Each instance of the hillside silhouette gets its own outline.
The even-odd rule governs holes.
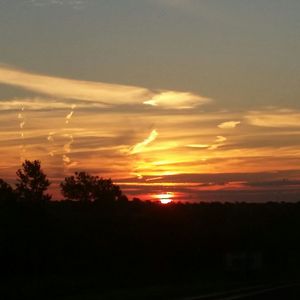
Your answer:
[[[120,289],[131,289],[169,285],[176,286],[194,283],[202,287],[209,286],[213,288],[218,284],[232,284],[238,282],[269,282],[300,279],[300,203],[279,203],[271,202],[262,204],[240,203],[209,203],[191,204],[173,203],[163,206],[158,203],[136,199],[129,201],[118,186],[110,179],[105,179],[82,172],[66,178],[61,184],[64,201],[51,201],[47,192],[50,182],[42,169],[39,161],[25,161],[21,169],[17,171],[17,181],[15,189],[0,179],[0,221],[1,239],[0,254],[2,299],[58,299],[72,295],[83,295],[91,291],[99,294]]]

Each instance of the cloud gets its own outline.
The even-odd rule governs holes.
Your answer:
[[[207,149],[211,150],[215,150],[224,145],[224,143],[227,139],[226,137],[222,136],[217,136],[215,141],[213,145],[212,145]]]
[[[151,100],[144,101],[143,103],[147,105],[155,106],[159,106],[163,108],[164,108],[187,109],[192,108],[198,105],[208,104],[211,100],[211,99],[203,97],[198,96],[190,93],[177,92],[171,91],[167,91],[153,96]]]
[[[69,141],[63,146],[64,154],[62,155],[62,159],[65,167],[68,168],[74,166],[78,164],[78,162],[72,161],[70,157],[69,156],[71,153],[71,149],[73,142],[74,144],[74,139],[72,134],[66,134],[65,137],[68,138]]]
[[[222,136],[217,136],[215,143],[217,143],[217,144],[225,142],[227,139],[226,137]]]
[[[246,202],[286,201],[298,201],[300,192],[298,187],[300,183],[298,179],[283,180],[284,176],[299,177],[300,171],[298,170],[276,172],[232,173],[214,173],[192,174],[181,174],[165,176],[158,178],[151,176],[147,176],[140,180],[133,178],[125,178],[118,181],[124,191],[128,191],[127,195],[140,197],[145,200],[150,199],[152,194],[160,193],[162,186],[167,191],[174,192],[176,196],[176,200],[201,202],[206,201],[237,202],[241,201]]]
[[[194,148],[200,148],[204,149],[210,147],[208,144],[191,144],[187,145],[187,147]]]
[[[73,109],[66,117],[66,119],[65,123],[68,124],[72,117],[74,113]]]
[[[136,97],[135,102],[142,104],[128,107],[112,105],[119,103],[117,97],[111,101],[111,107],[105,108],[104,100],[77,100],[51,95],[55,93],[54,83],[47,95],[34,98],[22,99],[0,100],[0,145],[0,176],[6,176],[7,170],[3,168],[8,165],[10,174],[14,178],[15,165],[19,163],[21,148],[27,151],[22,154],[24,158],[41,160],[46,168],[50,168],[49,173],[50,178],[62,176],[71,172],[77,161],[77,168],[93,173],[114,178],[125,178],[134,174],[140,178],[156,178],[147,182],[147,184],[163,182],[157,178],[172,174],[237,172],[257,172],[263,170],[271,171],[297,168],[299,160],[299,130],[295,128],[272,128],[264,126],[242,126],[237,130],[230,130],[230,135],[225,134],[225,128],[221,132],[217,125],[231,121],[236,122],[240,120],[246,125],[243,115],[249,116],[251,112],[234,112],[221,110],[201,112],[195,109],[185,110],[155,109],[162,106],[166,95],[154,98],[155,92],[147,90],[147,98],[143,99]],[[256,175],[249,180],[243,176],[236,178],[230,178],[230,181],[244,180],[248,182],[280,180],[283,178],[298,179],[291,175],[261,178]],[[298,114],[297,110],[266,110],[256,111],[255,116],[263,116],[267,114],[288,116]],[[152,107],[142,106],[143,101],[146,101],[155,98],[157,106]],[[212,175],[207,175],[208,182],[227,182]],[[69,124],[65,124],[75,107],[70,106],[76,103],[76,110]],[[175,100],[170,101],[169,107],[183,106]],[[23,116],[27,124],[20,130]],[[29,78],[21,80],[22,84],[28,84]],[[244,189],[255,189],[255,187],[242,185]],[[78,94],[75,86],[70,92]],[[29,84],[36,84],[40,82],[35,79]],[[151,129],[143,135],[143,128]],[[65,134],[73,135],[74,140],[71,144],[71,137]],[[189,182],[184,177],[179,178],[185,182]],[[24,133],[24,139],[20,138],[20,133]],[[201,178],[198,183],[206,183]],[[90,81],[86,87],[91,88]],[[57,79],[60,85],[63,82]]]
[[[210,99],[191,93],[186,92],[168,91],[161,90],[157,91],[153,91],[146,88],[141,87],[107,83],[76,80],[35,74],[2,66],[0,69],[0,83],[14,86],[61,99],[69,99],[96,102],[110,106],[113,105],[122,105],[145,104],[157,107],[174,109],[191,108],[197,105],[201,105],[210,102]]]
[[[1,67],[0,70],[0,82],[6,84],[20,87],[25,89],[52,96],[64,99],[71,99],[98,102],[102,102],[108,104],[126,104],[138,101],[138,99],[149,98],[150,94],[150,91],[144,88],[97,82],[82,81],[42,75],[33,74],[18,70]]]
[[[274,187],[291,186],[300,186],[300,180],[295,180],[281,179],[283,180],[265,181],[251,182],[247,182],[246,185],[254,187]]]
[[[28,111],[33,111],[52,110],[50,111],[57,110],[61,110],[70,109],[70,103],[66,100],[59,100],[46,98],[36,97],[34,98],[28,98],[10,99],[0,100],[0,111],[17,110],[23,108]],[[100,103],[90,102],[81,102],[76,105],[77,108],[103,108],[108,106]]]
[[[217,126],[222,129],[231,129],[237,127],[237,125],[238,125],[242,122],[238,121],[228,121],[226,122],[221,123]]]
[[[73,104],[71,107],[71,111],[70,112],[66,117],[65,123],[68,124],[69,124],[70,120],[71,120],[74,113],[74,111],[76,107],[77,106]]]
[[[158,132],[154,129],[147,138],[143,141],[133,146],[131,150],[130,151],[131,154],[134,154],[142,152],[142,151],[147,145],[151,143],[157,138],[158,134]]]
[[[180,183],[188,183],[190,184],[195,183],[200,184],[204,184],[208,185],[212,183],[216,185],[222,185],[226,184],[230,182],[239,182],[245,184],[248,182],[284,182],[297,184],[299,180],[294,178],[300,178],[300,170],[298,169],[296,170],[288,170],[264,172],[233,172],[225,173],[227,172],[219,173],[187,173],[172,175],[164,176],[160,181],[161,183],[165,182]],[[124,178],[123,180],[119,180],[119,182],[134,182],[136,178]],[[143,179],[148,180],[156,176],[148,176]],[[284,181],[282,178],[288,178],[292,178]]]
[[[262,127],[286,128],[289,127],[300,127],[299,118],[300,120],[300,111],[296,110],[284,109],[269,109],[271,110],[256,111],[252,111],[247,114],[245,118],[246,118],[247,122],[251,125]]]
[[[215,150],[220,147],[224,145],[224,143],[227,139],[226,137],[222,136],[217,136],[213,144],[209,145],[210,144],[190,144],[186,145],[187,147],[192,148],[207,149],[211,150]]]
[[[220,147],[224,145],[224,143],[227,139],[226,137],[222,136],[217,136],[213,144],[190,144],[186,145],[187,147],[192,148],[207,149],[211,150],[215,150]]]

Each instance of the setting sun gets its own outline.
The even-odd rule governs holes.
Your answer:
[[[166,193],[165,193],[154,195],[153,197],[159,200],[161,204],[168,204],[172,202],[173,202],[173,200],[174,194],[170,192]]]

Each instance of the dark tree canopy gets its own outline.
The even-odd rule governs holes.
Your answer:
[[[64,197],[70,200],[76,200],[82,202],[95,202],[93,201],[111,202],[125,199],[120,187],[114,184],[111,179],[104,179],[97,176],[92,176],[85,172],[75,172],[75,176],[66,177],[65,179],[61,184],[61,191]]]
[[[7,203],[12,200],[14,199],[14,193],[12,188],[8,183],[1,179],[0,180],[0,204]]]
[[[22,201],[36,203],[47,201],[51,199],[51,196],[45,193],[48,188],[50,184],[49,179],[48,181],[46,174],[42,170],[40,161],[36,160],[32,161],[27,160],[22,164],[22,168],[17,171],[16,173],[18,177],[16,186],[16,190],[15,190],[19,200]]]

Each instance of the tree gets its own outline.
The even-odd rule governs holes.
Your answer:
[[[62,194],[66,199],[71,200],[76,200],[82,202],[92,202],[97,201],[108,202],[112,202],[123,199],[123,195],[120,187],[114,184],[111,179],[104,179],[97,176],[92,176],[85,172],[75,172],[75,176],[66,177],[64,181],[60,185]]]
[[[4,204],[8,203],[13,200],[14,200],[14,193],[12,188],[8,183],[1,179],[0,180],[0,204]]]
[[[19,200],[34,203],[41,203],[50,200],[51,198],[50,194],[45,194],[45,192],[48,188],[51,182],[47,178],[46,174],[42,170],[40,161],[36,160],[32,161],[27,160],[22,164],[22,168],[17,171],[16,173],[18,177],[16,186],[16,190],[15,190]]]

